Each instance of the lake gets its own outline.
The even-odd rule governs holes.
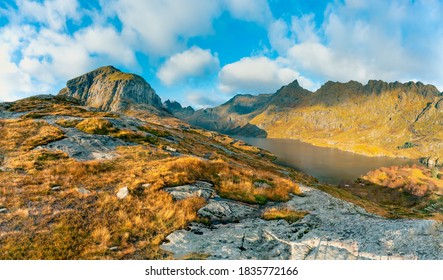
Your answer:
[[[250,144],[267,150],[273,153],[277,158],[276,163],[296,169],[317,178],[320,182],[333,184],[337,184],[351,182],[370,171],[382,167],[386,167],[394,165],[409,165],[419,163],[415,160],[398,158],[380,157],[369,157],[339,150],[334,148],[319,147],[296,140],[289,139],[254,138],[235,136],[237,138]]]

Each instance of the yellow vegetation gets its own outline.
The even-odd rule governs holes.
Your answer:
[[[301,219],[306,215],[308,214],[308,212],[302,211],[297,211],[287,208],[269,208],[264,211],[263,215],[263,219],[268,220],[284,219],[285,220],[290,223],[296,222],[297,221]]]
[[[117,129],[113,127],[113,126],[110,121],[105,119],[99,118],[88,118],[78,123],[75,127],[80,130],[86,133],[93,134],[99,134],[106,135],[117,131]]]
[[[362,177],[365,180],[378,185],[400,190],[405,191],[417,196],[422,196],[429,195],[432,193],[443,195],[443,180],[431,177],[431,170],[430,170],[422,166],[413,165],[415,166],[407,166],[401,167],[395,166],[389,167],[385,167],[369,172],[366,176]]]
[[[63,132],[58,128],[49,124],[45,121],[23,120],[0,120],[0,151],[6,153],[15,152],[18,150],[29,150],[37,146],[46,144],[53,141],[59,140],[65,137]]]

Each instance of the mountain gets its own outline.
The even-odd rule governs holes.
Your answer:
[[[314,93],[304,89],[295,81],[283,87],[273,94],[263,95],[238,95],[219,107],[196,111],[193,115],[182,118],[188,122],[195,125],[229,134],[236,134],[259,137],[282,138],[297,139],[320,146],[333,147],[348,151],[371,156],[394,156],[414,158],[424,158],[443,163],[443,96],[435,86],[425,85],[421,82],[393,83],[371,80],[366,85],[353,81],[342,83],[329,81]],[[254,127],[252,133],[247,129]]]
[[[173,114],[180,118],[183,118],[190,115],[194,114],[195,110],[190,106],[184,107],[180,106],[182,105],[176,101],[173,101],[167,100],[163,103],[163,107]]]
[[[137,75],[128,73],[124,73],[112,66],[106,66],[97,69],[68,81],[65,88],[61,89],[58,95],[71,97],[77,99],[81,104],[107,111],[122,111],[134,107],[144,106],[145,109],[162,109],[162,103],[160,98],[148,83],[141,77]]]
[[[259,137],[266,137],[267,135],[265,131],[254,125],[249,124],[248,120],[253,118],[262,107],[267,104],[271,95],[267,94],[262,94],[258,95],[237,95],[227,102],[215,108],[201,109],[196,111],[190,115],[184,115],[176,114],[176,116],[194,125],[210,130],[218,131],[223,133]]]

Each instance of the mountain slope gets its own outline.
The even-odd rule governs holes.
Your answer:
[[[443,158],[443,95],[433,86],[418,82],[398,83],[400,82],[388,83],[381,81],[369,81],[366,85],[353,81],[345,83],[327,82],[314,93],[301,88],[296,80],[271,95],[257,96],[237,96],[224,104],[214,108],[196,111],[194,115],[182,118],[192,124],[230,134],[245,134],[243,128],[252,127],[261,134],[253,133],[245,136],[258,136],[274,138],[288,138],[297,139],[317,145],[337,148],[370,156],[395,156],[415,158],[429,158],[433,161],[439,160],[441,165]],[[244,99],[250,109],[244,115],[238,108],[239,99]]]

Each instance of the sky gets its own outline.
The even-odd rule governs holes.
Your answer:
[[[364,84],[371,79],[393,82],[421,81],[443,90],[443,0],[437,0],[234,0],[45,0],[1,0],[0,5],[0,101],[9,101],[37,94],[56,94],[71,79],[101,66],[112,65],[123,71],[141,75],[156,91],[163,101],[170,99],[199,108],[219,105],[237,94],[246,93],[254,94],[271,93],[296,79],[304,88],[315,90],[328,80],[343,82],[354,80]]]

